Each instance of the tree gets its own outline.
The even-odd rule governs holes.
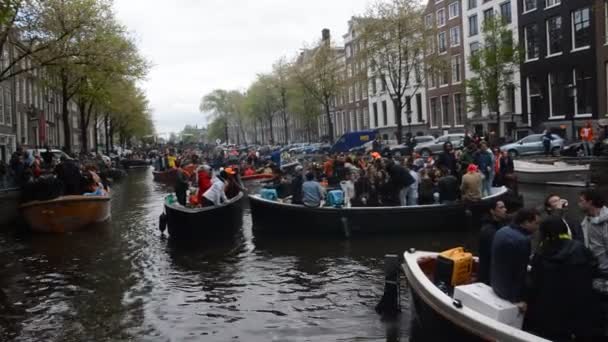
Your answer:
[[[402,113],[404,108],[411,106],[408,102],[414,97],[406,97],[406,92],[416,93],[420,89],[424,88],[426,76],[425,70],[434,70],[444,67],[444,62],[432,55],[423,57],[427,48],[428,37],[435,37],[434,33],[425,28],[423,20],[423,9],[417,0],[391,0],[386,2],[378,2],[371,8],[365,17],[359,20],[361,27],[360,39],[363,43],[363,47],[359,55],[369,66],[369,75],[373,80],[380,79],[392,100],[395,112],[395,121],[397,125],[397,137],[398,143],[402,143],[403,133]]]
[[[300,82],[299,83],[295,77],[289,77],[288,96],[290,100],[288,103],[288,109],[289,113],[293,113],[304,125],[306,129],[306,138],[309,142],[313,140],[313,134],[312,134],[315,123],[320,114],[320,108],[316,99],[312,97],[310,93],[306,91]]]
[[[280,107],[281,115],[283,120],[284,128],[285,143],[289,143],[290,139],[289,134],[289,118],[287,114],[288,102],[288,98],[289,90],[288,92],[289,78],[289,70],[290,66],[286,61],[285,57],[281,57],[278,61],[274,63],[273,68],[273,74],[274,84],[277,89],[280,99]]]
[[[221,89],[216,89],[211,92],[205,95],[202,99],[199,108],[200,111],[209,113],[213,121],[221,122],[224,126],[224,133],[223,137],[225,142],[229,142],[228,127],[228,117],[230,113],[229,102],[229,96],[228,91]]]
[[[520,53],[513,40],[512,32],[502,18],[497,15],[484,19],[482,42],[478,51],[470,56],[468,61],[471,71],[471,75],[465,82],[468,95],[468,110],[479,111],[484,104],[496,115],[496,122],[498,127],[497,138],[502,136],[500,104],[504,99],[506,90],[515,86],[513,76],[519,66],[520,60]]]
[[[333,101],[340,88],[340,78],[341,64],[339,60],[343,51],[332,46],[330,40],[322,40],[314,49],[306,51],[296,64],[292,70],[296,78],[300,83],[303,89],[323,107],[327,122],[329,142],[334,143],[334,131],[331,113]]]
[[[277,88],[274,84],[274,80],[271,74],[258,74],[256,81],[250,86],[247,92],[247,105],[250,111],[250,114],[253,113],[254,117],[259,118],[262,124],[262,132],[263,132],[263,123],[266,122],[269,127],[270,143],[275,143],[273,127],[273,119],[275,114],[280,108],[280,95]],[[262,140],[264,140],[263,134],[265,133],[262,133]]]

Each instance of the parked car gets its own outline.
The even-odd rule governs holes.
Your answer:
[[[401,144],[391,147],[391,153],[396,154],[394,153],[398,153],[402,155],[407,155],[411,154],[412,150],[411,147],[404,143],[405,144]],[[413,137],[414,143],[414,148],[420,144],[425,143],[427,143],[435,140],[436,139],[432,136],[429,135],[425,136],[417,136]]]
[[[581,157],[585,155],[584,148],[581,141],[575,142],[563,147],[559,154],[570,157]],[[594,144],[592,148],[593,155],[598,156],[604,156],[608,155],[608,139],[604,139],[603,141],[599,141]]]
[[[513,157],[528,155],[544,154],[544,147],[542,142],[543,138],[543,134],[531,134],[517,141],[500,147],[501,151],[506,151]],[[551,142],[551,154],[555,156],[559,155],[565,143],[564,139],[555,134],[552,134],[553,139]]]
[[[63,155],[66,159],[72,159],[69,155],[62,151],[58,149],[50,149],[51,153],[53,154],[53,158],[57,161],[59,161]],[[47,149],[41,148],[43,149],[27,149],[26,151],[30,153],[31,155],[36,156],[42,156],[43,153],[46,153]]]
[[[307,147],[304,151],[304,153],[309,154],[324,154],[330,152],[332,146],[328,144],[318,143],[317,144],[313,144]]]
[[[454,133],[441,136],[439,138],[429,141],[423,143],[419,143],[414,149],[414,151],[424,157],[427,157],[435,154],[439,154],[443,153],[443,147],[446,142],[450,142],[454,149],[459,149],[463,148],[464,136],[466,136],[462,133]]]

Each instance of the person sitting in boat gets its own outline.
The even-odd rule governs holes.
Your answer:
[[[351,201],[351,205],[354,207],[358,207],[373,206],[377,205],[377,195],[373,196],[372,184],[365,170],[360,170],[360,174],[354,184],[355,196]]]
[[[467,174],[463,175],[461,184],[460,189],[462,196],[463,201],[475,202],[481,200],[482,194],[481,195],[482,177],[478,170],[477,165],[473,164],[469,164],[467,168]]]
[[[175,193],[179,204],[185,206],[187,203],[187,198],[186,194],[188,187],[190,175],[182,168],[179,160],[175,160],[175,167],[177,168],[177,172],[175,186]]]
[[[73,159],[68,159],[64,156],[61,156],[61,162],[56,166],[54,171],[58,179],[63,183],[64,187],[63,195],[77,195],[81,194],[81,174],[79,169],[76,163]]]
[[[529,287],[526,295],[528,304],[524,322],[524,330],[553,341],[597,341],[602,340],[604,322],[601,321],[599,307],[592,288],[592,280],[597,267],[597,261],[591,252],[586,248],[582,242],[571,239],[565,222],[560,216],[549,216],[540,223],[540,244],[531,262],[531,267]]]
[[[567,215],[568,209],[568,201],[562,198],[556,194],[550,194],[545,198],[544,207],[545,211],[548,216],[553,216],[561,218],[564,222],[567,228],[567,232],[570,238],[584,243],[584,235],[580,223],[572,219]]]
[[[421,205],[426,205],[435,203],[434,199],[435,187],[434,182],[432,176],[432,170],[423,168],[420,172],[420,180],[418,194],[418,203]]]
[[[496,233],[492,245],[490,275],[490,283],[493,290],[498,296],[513,303],[517,303],[520,308],[525,311],[526,306],[525,301],[527,274],[527,269],[532,251],[531,246],[531,235],[538,230],[540,222],[540,214],[536,209],[530,208],[523,208],[516,213],[512,224],[499,229]]]
[[[306,179],[302,186],[302,190],[303,204],[308,207],[319,207],[325,195],[325,189],[315,179],[312,173],[308,172],[305,177]]]
[[[292,204],[303,204],[303,199],[302,188],[304,181],[303,168],[300,164],[295,167],[295,174],[291,182],[291,192],[292,198],[291,200]]]
[[[255,171],[251,165],[248,165],[244,170],[244,176],[251,176],[255,175]]]
[[[197,180],[198,188],[197,192],[198,200],[198,204],[202,203],[202,197],[205,192],[211,187],[212,183],[212,171],[210,166],[205,164],[199,167],[197,173]]]
[[[225,192],[225,187],[227,176],[226,170],[221,170],[219,174],[214,177],[212,181],[212,185],[203,195],[201,205],[205,207],[216,205],[219,205],[227,201],[227,198]]]
[[[238,172],[234,169],[229,167],[225,169],[226,174],[227,174],[225,190],[226,196],[229,200],[235,197],[241,192],[245,192],[247,189],[243,186],[238,177]]]
[[[481,220],[481,228],[479,238],[479,266],[478,281],[490,285],[490,273],[491,259],[492,245],[496,232],[507,224],[507,208],[502,200],[496,200],[491,203],[489,211]]]

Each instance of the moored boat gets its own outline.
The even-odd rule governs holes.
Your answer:
[[[143,168],[147,168],[150,166],[150,162],[148,160],[140,159],[124,159],[120,161],[122,165],[125,169]]]
[[[590,166],[588,164],[582,165],[573,165],[562,162],[556,162],[552,164],[545,164],[519,160],[514,161],[515,172],[518,182],[522,183],[539,184],[578,183],[584,185],[589,184],[591,180]]]
[[[445,340],[460,341],[512,341],[516,342],[531,341],[544,342],[548,340],[526,332],[513,326],[498,321],[483,314],[470,306],[464,305],[439,289],[432,280],[437,262],[438,253],[417,251],[409,251],[404,253],[404,259],[403,268],[406,276],[410,291],[412,306],[412,326],[410,335],[414,338],[420,333],[420,339],[441,341]]]
[[[207,238],[232,236],[240,228],[242,220],[242,202],[245,196],[241,191],[237,196],[220,205],[200,208],[187,208],[176,203],[172,204],[165,203],[165,217],[168,230],[169,236],[174,239]]]
[[[253,228],[256,233],[271,232],[275,234],[321,234],[338,235],[347,237],[358,234],[401,233],[439,231],[466,231],[478,226],[482,215],[486,212],[492,202],[498,199],[504,200],[510,210],[518,209],[523,203],[511,200],[512,196],[505,187],[493,188],[493,194],[475,203],[464,203],[423,205],[403,207],[357,207],[343,208],[325,207],[311,208],[284,202],[267,200],[257,195],[249,195],[249,200],[253,222]]]
[[[270,179],[274,177],[272,174],[260,173],[262,174],[257,174],[246,176],[242,176],[240,177],[242,181],[262,180],[266,179]]]
[[[37,232],[54,233],[61,233],[82,230],[91,225],[108,220],[111,215],[110,204],[110,196],[93,196],[71,195],[45,201],[33,201],[24,203],[19,208],[23,217],[32,230]]]
[[[176,181],[177,177],[177,169],[168,169],[170,170],[162,171],[153,171],[153,180],[157,182],[165,183],[170,185],[174,185]]]
[[[12,222],[17,219],[19,198],[20,194],[20,190],[18,188],[0,189],[0,225],[4,225]]]

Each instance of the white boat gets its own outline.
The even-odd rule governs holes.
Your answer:
[[[411,331],[412,336],[417,333],[416,329],[424,330],[423,334],[436,334],[441,336],[423,336],[424,340],[479,341],[506,341],[519,342],[528,341],[539,342],[547,340],[491,318],[455,300],[436,286],[432,280],[436,264],[436,259],[439,253],[411,250],[404,253],[404,262],[403,266],[411,294],[413,323]]]
[[[544,164],[526,161],[516,160],[514,162],[515,172],[518,182],[522,183],[539,184],[558,184],[562,183],[577,184],[581,186],[585,186],[590,183],[591,174],[589,165],[573,165],[562,162],[556,162],[552,164]]]

